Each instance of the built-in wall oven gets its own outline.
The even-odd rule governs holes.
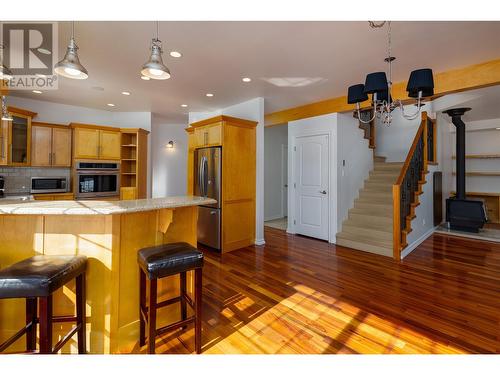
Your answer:
[[[102,197],[119,196],[120,182],[120,164],[116,162],[97,162],[81,161],[76,163],[75,168],[75,175],[74,188],[76,199],[88,199]]]

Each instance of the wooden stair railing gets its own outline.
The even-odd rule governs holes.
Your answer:
[[[426,112],[422,112],[421,122],[405,161],[400,174],[396,182],[393,186],[393,257],[397,260],[401,260],[401,252],[407,245],[406,239],[411,230],[411,221],[416,217],[415,212],[416,207],[420,204],[419,200],[419,196],[423,193],[422,186],[426,183],[425,176],[428,172],[428,161],[430,155],[434,160],[436,151],[434,145],[436,136],[434,125],[431,129],[433,135],[429,138],[428,129],[429,119]],[[431,138],[432,145],[427,144]]]

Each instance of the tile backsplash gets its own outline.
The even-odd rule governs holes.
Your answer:
[[[65,177],[70,178],[71,170],[70,168],[32,168],[0,167],[0,176],[3,176],[5,181],[5,194],[22,194],[30,192],[31,177]]]

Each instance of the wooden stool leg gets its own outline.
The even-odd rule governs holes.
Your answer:
[[[76,277],[76,311],[77,325],[80,325],[77,336],[78,344],[78,354],[86,354],[86,284],[85,272],[80,275]]]
[[[34,351],[36,350],[37,316],[37,298],[26,298],[26,324],[31,324],[30,328],[27,329],[26,336],[26,351]]]
[[[140,333],[139,344],[141,347],[145,345],[146,341],[146,334],[145,336],[146,324],[142,312],[146,310],[146,276],[144,272],[139,268],[140,281],[139,300],[139,307],[140,329]]]
[[[187,292],[187,283],[186,272],[182,272],[181,274],[180,272],[180,287],[181,307],[181,320],[186,320],[187,318],[187,306],[186,297],[185,299]],[[183,325],[182,329],[186,329],[188,327]]]
[[[202,268],[197,268],[195,271],[195,286],[194,288],[195,296],[195,349],[197,354],[201,354],[202,338],[202,333],[201,329],[202,321]]]
[[[156,325],[157,295],[157,280],[155,279],[150,280],[149,297],[148,322],[148,335],[149,339],[148,346],[148,350],[149,354],[155,354]]]
[[[45,297],[39,297],[40,316],[39,320],[40,330],[40,354],[52,354],[52,295]]]

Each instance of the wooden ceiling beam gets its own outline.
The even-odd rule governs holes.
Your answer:
[[[434,80],[435,86],[433,99],[447,94],[470,90],[500,84],[500,59],[489,61],[460,68],[434,74]],[[265,126],[279,125],[292,121],[331,113],[352,111],[356,106],[348,104],[346,95],[334,98],[325,100],[271,113],[265,115]],[[407,81],[394,83],[392,90],[392,94],[393,98],[405,100],[409,99],[406,90]],[[370,105],[368,100],[362,104],[362,108]]]

